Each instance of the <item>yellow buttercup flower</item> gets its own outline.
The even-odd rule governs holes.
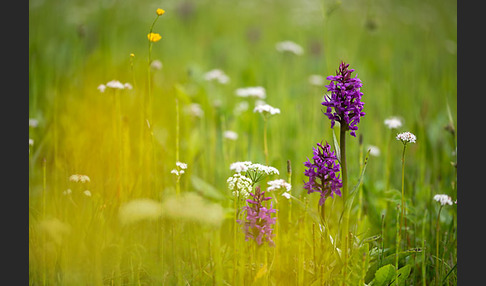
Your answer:
[[[161,39],[161,35],[157,33],[149,33],[147,36],[149,41],[154,42],[156,42],[160,40]]]
[[[159,7],[156,11],[157,15],[160,16],[164,14],[165,12],[166,11],[160,8]]]

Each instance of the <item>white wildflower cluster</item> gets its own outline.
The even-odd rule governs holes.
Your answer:
[[[153,60],[150,65],[151,69],[156,70],[161,70],[163,66],[162,62],[159,60]]]
[[[301,46],[294,42],[290,41],[284,41],[280,42],[277,42],[275,46],[277,51],[282,52],[288,52],[292,53],[296,55],[301,55],[304,53],[304,49]]]
[[[369,145],[368,148],[369,153],[370,151],[370,155],[377,157],[380,156],[381,153],[379,148],[378,147],[373,145]]]
[[[252,165],[252,162],[250,161],[245,161],[241,162],[235,162],[230,165],[230,170],[235,171],[233,172],[239,173],[248,171],[250,165]]]
[[[130,224],[145,220],[153,220],[159,218],[162,214],[163,210],[162,203],[151,199],[143,198],[139,198],[141,199],[136,199],[123,204],[119,209],[119,214],[118,212],[119,219],[122,224]]]
[[[325,83],[325,78],[323,76],[315,74],[313,74],[308,77],[308,81],[311,85],[318,86],[323,86]]]
[[[273,107],[267,104],[257,104],[254,109],[253,111],[256,113],[256,112],[260,113],[264,115],[271,115],[280,114],[280,109],[278,108]]]
[[[185,173],[186,168],[187,170],[187,165],[188,164],[177,161],[179,162],[176,162],[176,168],[172,170],[171,169],[171,173],[176,175],[176,176],[180,178],[181,175]]]
[[[242,198],[247,198],[252,188],[252,180],[243,175],[239,173],[237,173],[227,179],[228,189],[233,192],[231,193],[235,196]]]
[[[196,103],[192,103],[185,107],[185,112],[195,117],[196,117],[200,118],[204,116],[204,112],[200,105]]]
[[[239,115],[241,114],[249,109],[249,103],[246,101],[242,101],[235,106],[233,111],[235,115]]]
[[[396,117],[390,117],[384,120],[384,124],[390,129],[396,129],[402,126],[402,122],[400,118]]]
[[[38,125],[38,121],[37,119],[29,118],[29,127],[36,128]]]
[[[70,176],[69,179],[72,182],[78,182],[83,183],[90,182],[90,178],[86,175],[74,174]]]
[[[270,181],[268,182],[269,188],[268,186],[267,191],[284,190],[288,193],[291,189],[291,185],[284,180],[282,179],[275,179],[277,180]]]
[[[33,146],[34,144],[34,140],[30,138],[29,139],[29,146]]]
[[[238,88],[236,91],[236,95],[240,97],[245,97],[261,99],[265,99],[266,95],[266,89],[260,86],[256,86],[258,87],[254,87]]]
[[[230,170],[231,170],[237,173],[244,173],[245,176],[251,179],[253,183],[257,182],[264,176],[274,175],[278,175],[279,171],[275,168],[270,166],[267,166],[249,161],[244,161],[242,162],[235,162],[230,165]]]
[[[416,143],[416,136],[413,134],[409,132],[405,132],[398,134],[396,137],[396,139],[401,141],[405,144],[408,143]]]
[[[226,84],[228,83],[230,79],[229,78],[222,70],[218,69],[214,69],[209,71],[204,74],[204,77],[206,81],[210,81],[214,80],[222,84]]]
[[[238,134],[235,132],[230,130],[226,130],[223,134],[224,138],[235,141],[236,140],[238,139]]]
[[[447,204],[450,205],[452,205],[453,204],[452,199],[450,196],[443,194],[436,194],[433,199],[438,202],[443,206]],[[456,202],[457,204],[457,201]]]
[[[85,196],[90,197],[92,196],[91,192],[89,190],[85,190],[83,193]]]
[[[124,84],[117,80],[114,80],[110,81],[105,84],[100,84],[97,88],[99,91],[103,93],[106,89],[107,88],[117,89],[124,90],[122,89],[127,89],[131,90],[133,88],[131,84],[129,83],[124,83]]]

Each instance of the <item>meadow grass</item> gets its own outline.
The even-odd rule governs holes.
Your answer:
[[[38,119],[38,126],[29,128],[29,137],[35,141],[29,150],[29,279],[31,285],[386,285],[457,285],[457,204],[442,206],[433,200],[434,194],[446,194],[457,200],[457,106],[456,3],[452,1],[264,1],[78,1],[38,0],[29,2],[29,118]],[[327,88],[309,83],[309,75],[333,76],[342,60],[349,64],[362,81],[364,112],[356,137],[346,136],[346,150],[348,191],[356,190],[344,220],[349,222],[348,242],[343,245],[343,197],[335,196],[325,201],[325,219],[321,219],[317,196],[304,190],[304,164],[317,142],[329,142],[335,151],[339,125],[332,129],[321,103]],[[243,200],[236,201],[225,180],[232,175],[231,162],[250,161],[275,167],[280,172],[257,183],[265,190],[269,180],[283,179],[292,184],[290,200],[278,193],[270,194],[277,213],[275,247],[246,240],[235,211],[247,203]],[[265,102],[282,112],[266,119],[253,111],[257,100],[235,96],[236,88],[262,86],[266,92]],[[304,47],[303,55],[277,52],[275,44],[289,39]],[[402,162],[403,144],[395,139],[397,133],[409,131],[417,136],[417,143],[407,145],[406,160]],[[220,68],[231,80],[225,84],[204,79],[205,72]],[[134,88],[97,90],[98,85],[114,80],[131,84]],[[152,29],[163,38],[149,45],[147,37],[159,7],[165,10]],[[396,115],[404,121],[400,128],[389,130],[383,120]],[[178,161],[188,164],[180,177],[171,173]],[[69,179],[74,173],[89,176],[89,182],[75,182]],[[373,156],[365,149],[370,145],[379,147],[381,156]],[[235,141],[223,136],[227,129],[239,134]],[[164,64],[160,70],[147,65],[157,59]],[[248,110],[234,112],[244,100],[248,103]],[[192,104],[197,104],[204,114],[190,112]],[[400,222],[401,210],[404,214],[404,226]]]

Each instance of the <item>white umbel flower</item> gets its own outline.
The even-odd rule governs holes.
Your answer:
[[[278,189],[286,190],[286,192],[289,192],[291,189],[291,185],[284,180],[282,179],[275,179],[277,180],[270,181],[268,182],[269,188],[268,186],[267,191],[271,191],[280,190]]]
[[[242,198],[247,198],[252,188],[252,180],[243,175],[239,174],[241,173],[237,173],[227,179],[228,189],[233,192],[231,193],[235,196]]]
[[[396,139],[401,141],[405,144],[408,143],[416,143],[416,136],[413,134],[409,132],[405,132],[398,134],[396,137]]]
[[[106,89],[106,85],[102,84],[100,84],[97,88],[101,93],[105,93],[104,92]]]
[[[204,74],[204,78],[206,81],[210,81],[214,80],[222,84],[226,84],[228,83],[230,79],[229,78],[222,70],[218,69],[214,69],[209,71]]]
[[[91,192],[89,190],[85,190],[83,193],[85,196],[90,197],[92,196]]]
[[[187,164],[185,163],[180,162],[176,162],[176,166],[177,166],[182,169],[184,170],[187,169]]]
[[[115,89],[123,89],[125,88],[124,83],[123,85],[120,81],[116,80],[113,80],[106,83],[106,87],[107,87]]]
[[[224,138],[235,141],[236,140],[238,139],[238,134],[236,132],[229,130],[228,130],[223,133]]]
[[[200,118],[204,116],[204,112],[200,105],[196,103],[191,103],[191,104],[185,107],[185,108],[186,113],[188,113],[193,116],[196,117]]]
[[[33,146],[34,144],[34,140],[29,138],[29,146]]]
[[[290,41],[284,41],[280,42],[277,42],[275,46],[277,51],[282,52],[288,52],[292,53],[296,55],[301,55],[304,53],[304,49],[301,46],[294,42]]]
[[[443,206],[447,204],[450,205],[452,205],[453,204],[452,199],[450,196],[443,194],[436,194],[433,199],[438,202]]]
[[[36,128],[38,125],[38,121],[37,119],[29,118],[29,127]]]
[[[318,86],[323,86],[325,83],[325,78],[323,76],[315,74],[308,76],[308,81],[311,85]]]
[[[370,155],[377,157],[380,156],[381,153],[379,148],[378,147],[373,145],[369,145],[368,148],[369,153],[370,151]]]
[[[280,114],[280,109],[278,108],[273,107],[267,104],[260,104],[256,106],[255,107],[253,111],[256,113],[257,112],[266,115],[271,115]]]
[[[163,66],[162,62],[159,60],[153,60],[150,65],[151,69],[156,70],[161,70]]]
[[[79,182],[83,183],[90,182],[90,178],[86,175],[74,174],[70,176],[69,179],[72,182]]]
[[[245,97],[261,99],[265,99],[266,95],[266,89],[260,86],[257,86],[255,87],[238,88],[236,91],[236,95],[240,97]]]
[[[275,168],[270,166],[266,166],[258,163],[255,163],[248,166],[248,171],[251,171],[261,175],[278,175],[279,173],[279,171]]]
[[[396,129],[402,126],[402,121],[397,117],[392,117],[385,119],[384,124],[390,129]]]
[[[291,194],[287,192],[283,192],[285,193],[282,193],[282,197],[283,196],[288,199],[291,199]]]
[[[245,172],[247,171],[249,167],[252,163],[251,161],[244,161],[242,162],[235,162],[230,165],[230,170],[231,170],[237,173]]]

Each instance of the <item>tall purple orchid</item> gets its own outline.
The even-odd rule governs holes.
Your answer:
[[[247,199],[248,206],[243,207],[243,211],[246,211],[246,221],[237,221],[242,224],[245,232],[245,240],[253,239],[260,245],[266,240],[270,246],[274,246],[275,245],[272,239],[274,235],[272,225],[276,224],[276,218],[272,218],[271,214],[276,212],[271,202],[269,208],[263,206],[263,202],[271,199],[271,197],[264,197],[265,191],[262,191],[258,185],[253,193],[250,192],[251,199]]]
[[[331,121],[331,128],[333,128],[336,121],[340,123],[341,126],[345,131],[350,130],[350,134],[355,137],[356,137],[355,131],[358,130],[357,124],[360,122],[360,118],[364,116],[365,112],[362,112],[364,103],[360,100],[363,94],[360,90],[362,83],[361,81],[357,76],[352,79],[351,74],[355,69],[348,69],[349,65],[343,62],[342,61],[335,76],[328,76],[326,79],[331,81],[329,85],[326,85],[327,89],[330,93],[321,104],[327,107],[325,114]]]
[[[308,191],[308,195],[314,192],[319,192],[321,196],[319,202],[321,207],[329,196],[333,197],[333,194],[341,195],[342,182],[337,173],[340,172],[340,166],[334,151],[331,151],[331,147],[326,141],[326,144],[317,143],[317,148],[313,148],[313,162],[309,160],[303,164],[308,168],[303,173],[309,178],[309,182],[304,182],[304,188]]]

